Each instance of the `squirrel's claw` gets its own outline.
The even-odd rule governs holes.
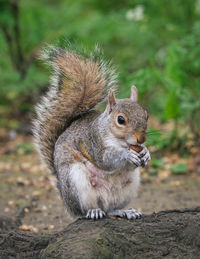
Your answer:
[[[88,210],[87,215],[86,213],[86,218],[89,219],[100,219],[106,216],[105,212],[103,211],[99,208],[95,209],[92,209]]]
[[[142,214],[136,210],[131,208],[132,209],[122,210],[115,210],[108,212],[108,215],[111,216],[117,217],[130,219],[134,219],[141,218]]]
[[[139,154],[141,159],[141,166],[144,167],[147,165],[148,161],[152,160],[151,159],[150,153],[149,153],[148,149],[144,146],[142,150]]]
[[[136,151],[132,150],[130,150],[128,155],[127,160],[131,163],[137,165],[135,166],[140,166],[141,162],[139,156],[139,155]]]

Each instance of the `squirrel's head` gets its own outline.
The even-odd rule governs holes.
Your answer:
[[[144,143],[146,139],[146,134],[148,115],[146,110],[142,106],[138,104],[138,97],[137,88],[133,85],[131,89],[131,94],[130,98],[124,99],[116,99],[114,94],[112,90],[110,90],[108,98],[108,102],[107,106],[106,111],[110,116],[110,129],[113,135],[124,142],[128,145],[135,145]]]

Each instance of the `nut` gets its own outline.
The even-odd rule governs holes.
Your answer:
[[[130,145],[130,148],[137,152],[137,153],[141,152],[143,148],[141,147],[143,146],[134,145]]]

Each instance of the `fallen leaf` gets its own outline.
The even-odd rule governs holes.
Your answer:
[[[37,233],[38,232],[38,228],[35,227],[31,225],[27,225],[23,224],[24,225],[19,226],[19,229],[24,231],[28,231]]]
[[[13,200],[9,200],[11,201],[8,201],[8,205],[13,206],[14,205],[14,201]]]
[[[48,228],[50,230],[54,229],[56,227],[53,225],[49,225]]]
[[[164,169],[160,171],[158,175],[158,179],[161,180],[163,180],[169,177],[171,173],[170,172],[169,170],[165,169],[164,171]]]
[[[24,211],[25,213],[29,213],[31,211],[27,208],[25,208]]]
[[[6,207],[4,210],[4,212],[7,212],[5,213],[10,212],[10,208]]]
[[[179,181],[173,181],[169,184],[172,186],[180,186],[181,184],[181,182]]]

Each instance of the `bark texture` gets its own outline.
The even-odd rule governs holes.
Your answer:
[[[143,216],[143,218],[132,221],[124,219],[115,219],[107,218],[102,220],[92,221],[93,220],[80,219],[68,226],[63,231],[51,234],[32,233],[19,230],[20,218],[14,219],[3,216],[0,216],[0,259],[15,258],[77,258],[164,258],[200,258],[200,207],[197,208],[177,210],[170,210]]]

